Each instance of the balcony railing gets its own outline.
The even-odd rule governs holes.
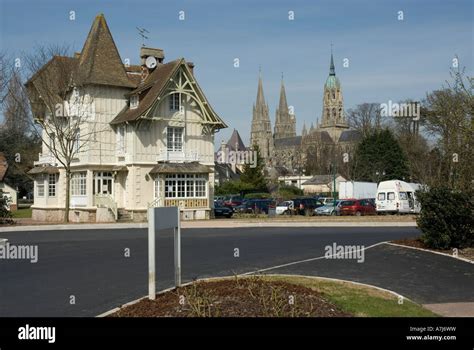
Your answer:
[[[51,154],[45,154],[39,153],[39,156],[38,161],[34,161],[34,165],[49,165],[56,166],[58,165],[58,161],[55,156],[54,156]]]
[[[157,161],[163,161],[182,162],[199,161],[199,155],[197,151],[169,151],[166,149],[161,149],[157,156]]]

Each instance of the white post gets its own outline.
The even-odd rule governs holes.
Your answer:
[[[177,287],[181,286],[181,233],[180,228],[181,230],[180,219],[180,209],[178,206],[177,211],[177,220],[178,224],[177,228],[174,229],[174,254],[175,276],[175,287]]]
[[[148,278],[149,300],[155,300],[156,296],[156,283],[155,260],[155,215],[154,208],[149,208],[148,211],[148,261],[149,267]]]

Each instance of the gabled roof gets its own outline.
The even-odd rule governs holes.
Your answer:
[[[227,147],[231,150],[238,151],[245,151],[247,148],[244,144],[240,136],[240,135],[236,129],[234,129],[232,134],[227,143]]]
[[[302,185],[317,185],[328,184],[332,182],[333,180],[333,175],[315,175],[310,179],[304,182]],[[336,174],[336,180],[340,175],[341,174]]]
[[[166,93],[166,89],[172,79],[179,69],[184,69],[189,76],[194,76],[184,58],[181,58],[164,64],[159,64],[147,78],[141,86],[127,94],[130,95],[139,94],[139,104],[137,108],[131,109],[127,106],[112,120],[111,124],[117,124],[125,122],[132,122],[137,120],[146,115],[154,105],[158,98],[162,97]],[[200,95],[200,98],[204,99],[205,105],[209,114],[213,118],[213,122],[220,128],[225,128],[227,126],[214,111],[206,99],[204,94],[195,80],[194,82],[196,90]]]
[[[118,51],[103,14],[100,14],[95,18],[83,48],[80,55],[76,81],[77,84],[93,84],[119,86],[134,88],[136,85],[130,81],[128,77]]]

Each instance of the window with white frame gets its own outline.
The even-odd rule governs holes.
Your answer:
[[[37,177],[37,183],[36,181],[37,187],[37,194],[36,192],[37,197],[44,197],[45,193],[45,176],[43,175],[41,175]]]
[[[180,109],[181,104],[180,102],[181,98],[180,97],[180,93],[174,93],[169,96],[170,105],[169,103],[170,112],[171,111],[179,111]]]
[[[160,181],[161,181],[159,176],[157,176],[154,180],[154,199],[159,198],[161,194],[160,193]]]
[[[125,125],[122,125],[117,128],[117,136],[116,145],[117,153],[120,154],[125,154],[126,152],[126,129]]]
[[[183,140],[184,128],[180,127],[167,127],[167,150],[170,151],[182,151],[183,147]]]
[[[139,103],[139,96],[137,95],[134,95],[130,96],[130,109],[136,109],[138,107]]]
[[[165,198],[205,198],[207,195],[207,180],[205,175],[195,174],[174,174],[172,175],[168,175],[165,180]]]
[[[57,174],[49,174],[48,177],[48,197],[55,197],[56,195],[57,176]]]
[[[76,172],[71,174],[71,195],[74,196],[86,196],[87,185],[86,176],[86,172]]]

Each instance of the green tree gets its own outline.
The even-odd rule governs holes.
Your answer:
[[[257,145],[254,145],[253,151],[257,152],[256,153],[257,160],[256,164],[244,164],[243,172],[240,178],[241,182],[248,185],[254,190],[263,191],[267,191],[267,186],[266,181],[264,175],[264,167],[265,163],[262,157],[261,157],[259,149]]]
[[[378,182],[393,179],[409,180],[409,170],[407,158],[391,131],[386,128],[380,131],[376,131],[362,139],[356,149],[353,167],[353,174],[352,178],[359,181],[363,181]]]

